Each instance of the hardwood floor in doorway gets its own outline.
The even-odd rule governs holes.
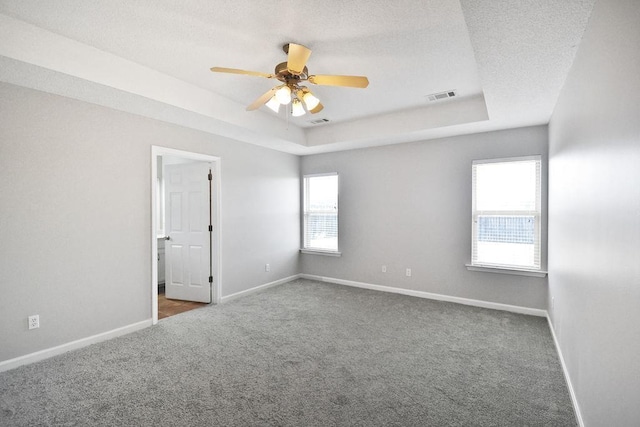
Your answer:
[[[194,302],[178,300],[167,299],[164,293],[158,293],[158,320],[168,317],[181,313],[206,306],[208,304],[204,303]]]

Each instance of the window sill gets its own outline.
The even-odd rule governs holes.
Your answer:
[[[546,277],[548,272],[541,270],[536,270],[513,268],[490,266],[475,265],[469,264],[465,264],[468,271],[473,271],[486,272],[491,273],[506,274],[526,276],[535,277]]]
[[[327,251],[312,249],[300,249],[300,252],[304,254],[320,255],[327,256],[337,257],[341,257],[341,252],[333,251]]]

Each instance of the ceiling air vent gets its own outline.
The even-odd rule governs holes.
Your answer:
[[[456,92],[455,90],[451,90],[449,91],[441,92],[428,95],[427,96],[428,101],[432,102],[441,100],[451,98],[456,96]]]
[[[312,120],[311,119],[310,123],[315,125],[324,123],[329,122],[329,120],[325,118],[320,119]]]

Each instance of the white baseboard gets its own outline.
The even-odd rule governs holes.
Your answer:
[[[268,288],[286,283],[301,278],[302,275],[297,274],[288,277],[271,282],[261,285],[242,291],[222,297],[220,302],[224,303],[234,299],[254,293]]]
[[[131,333],[145,328],[152,325],[152,320],[148,319],[143,321],[132,324],[88,337],[77,340],[54,347],[46,349],[8,360],[0,362],[0,372],[7,371],[25,365],[37,362],[69,351],[78,349],[93,344]]]
[[[355,287],[379,291],[406,295],[435,300],[450,302],[479,307],[505,311],[542,317],[548,316],[546,310],[525,307],[485,301],[445,295],[420,291],[384,286],[333,278],[305,274],[301,274],[300,278],[338,284]]]
[[[283,284],[301,278],[367,289],[455,303],[537,316],[548,318],[547,312],[543,310],[484,301],[432,293],[378,285],[346,280],[306,274],[297,274],[246,290],[222,297],[221,302],[225,302],[269,288]],[[15,358],[0,362],[0,372],[5,371],[42,360],[73,350],[140,330],[152,325],[152,320],[148,319],[140,322],[50,348]],[[580,414],[562,356],[552,327],[550,322],[552,334],[558,350],[578,419],[581,423]]]
[[[547,319],[555,345],[561,364],[567,386],[569,391],[575,414],[579,427],[584,427],[584,423],[578,402],[564,358],[557,338],[553,324],[549,316],[547,314]]]
[[[561,364],[577,420],[580,427],[585,427],[575,393],[554,328],[548,313],[544,310],[464,298],[432,293],[385,286],[306,274],[297,274],[223,297],[221,299],[223,303],[244,296],[272,287],[280,285],[300,278],[338,284],[342,285],[411,296],[499,310],[542,317],[546,317]],[[37,362],[63,353],[134,332],[152,326],[152,320],[148,319],[143,321],[47,349],[4,361],[0,361],[0,373],[25,365]]]
[[[152,326],[152,320],[148,319],[140,322],[95,335],[29,354],[15,358],[0,362],[0,372],[11,370],[20,366],[30,364],[73,350],[78,349],[96,343],[107,340]],[[221,302],[226,302],[236,298],[250,294],[271,287],[286,283],[300,278],[300,274],[297,274],[230,295],[221,298]]]
[[[299,274],[300,278],[325,282],[367,289],[400,294],[417,297],[450,302],[479,307],[499,310],[542,317],[546,317],[555,345],[570,395],[576,418],[580,427],[584,427],[584,424],[579,406],[555,332],[552,322],[546,310],[496,303],[432,293],[378,285],[346,280],[313,275],[305,274]]]

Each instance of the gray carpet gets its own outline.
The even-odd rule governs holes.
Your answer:
[[[0,374],[0,426],[275,426],[576,426],[576,421],[546,319],[304,280],[299,280],[220,305],[191,311],[161,321],[158,326]]]

